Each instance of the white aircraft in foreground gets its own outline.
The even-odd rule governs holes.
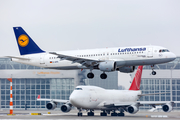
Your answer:
[[[126,73],[130,73],[134,71],[135,67],[135,66],[144,65],[152,65],[152,74],[154,75],[157,73],[153,70],[153,66],[156,64],[164,63],[172,61],[176,58],[175,54],[171,52],[166,48],[158,46],[146,46],[124,47],[110,48],[100,49],[78,50],[69,51],[51,52],[46,52],[39,48],[36,44],[24,30],[20,27],[13,27],[17,42],[21,56],[6,56],[12,58],[12,62],[13,61],[25,64],[47,68],[52,69],[68,70],[79,69],[90,69],[90,71],[87,75],[88,78],[92,78],[95,76],[92,72],[93,69],[97,69],[102,71],[103,73],[99,76],[103,79],[107,78],[106,72],[118,71]],[[94,44],[89,41],[88,40],[88,44]]]
[[[171,101],[137,101],[140,97],[149,95],[160,94],[166,94],[164,93],[143,94],[142,94],[140,89],[141,77],[143,66],[139,66],[136,73],[132,83],[129,89],[130,90],[107,90],[99,87],[93,86],[77,86],[74,91],[70,94],[69,100],[49,99],[41,99],[39,94],[37,100],[40,101],[50,101],[46,106],[48,110],[52,110],[56,108],[58,102],[64,103],[61,107],[61,111],[64,112],[68,112],[70,111],[72,106],[77,107],[79,111],[77,116],[82,116],[82,109],[88,110],[91,112],[88,112],[88,116],[94,116],[94,110],[99,110],[104,111],[99,115],[103,116],[107,116],[107,112],[109,115],[112,110],[111,116],[124,116],[124,111],[128,112],[133,114],[139,111],[139,107],[144,105],[145,104],[151,105],[154,107],[157,105],[162,105],[162,109],[166,112],[170,112],[172,109],[172,107],[175,102]],[[117,114],[116,111],[120,111]]]

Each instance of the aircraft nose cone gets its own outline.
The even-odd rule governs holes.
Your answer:
[[[171,57],[174,61],[175,60],[177,56],[173,53],[171,53]]]
[[[78,98],[74,95],[71,95],[70,98],[70,103],[74,106],[79,106]]]

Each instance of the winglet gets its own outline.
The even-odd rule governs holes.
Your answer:
[[[37,99],[40,99],[40,95],[38,95]]]
[[[143,66],[139,66],[136,73],[131,85],[129,89],[130,90],[140,90],[141,77],[143,68]]]

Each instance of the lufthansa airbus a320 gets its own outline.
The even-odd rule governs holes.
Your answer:
[[[152,74],[155,75],[156,73],[153,68],[154,65],[168,62],[173,61],[176,57],[176,55],[168,50],[168,49],[163,47],[150,45],[151,46],[145,46],[123,47],[110,48],[98,49],[79,50],[65,51],[58,51],[46,52],[38,47],[38,46],[24,30],[20,27],[13,27],[19,49],[21,56],[6,56],[12,58],[12,62],[13,61],[25,64],[47,68],[52,69],[66,70],[81,69],[89,69],[90,71],[87,75],[88,78],[93,78],[94,76],[92,70],[96,69],[102,71],[102,74],[99,76],[103,79],[107,79],[107,74],[104,72],[109,72],[118,71],[126,73],[130,73],[134,71],[135,70],[135,66],[144,65],[151,65],[152,67]]]

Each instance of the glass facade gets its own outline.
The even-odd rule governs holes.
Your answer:
[[[15,78],[11,81],[13,81],[13,107],[16,108],[25,108],[25,104],[27,108],[46,108],[46,104],[48,101],[47,102],[43,101],[38,101],[36,100],[38,95],[41,95],[41,98],[61,99],[65,99],[68,100],[71,93],[74,89],[74,78],[56,78],[36,79],[15,79]],[[1,92],[0,94],[1,98],[0,99],[1,103],[1,107],[0,108],[9,108],[10,98],[10,82],[6,79],[0,79],[0,84],[1,84],[0,88]],[[59,108],[59,107],[60,106],[56,107]]]
[[[179,70],[180,68],[180,57],[177,57],[175,60],[168,63],[160,64],[154,66],[154,69],[157,70],[162,70],[160,69],[164,70],[167,70],[173,68],[171,69]],[[146,66],[144,66],[143,69],[152,69],[150,65]]]
[[[106,80],[104,80],[100,79],[100,75],[102,71],[93,70],[94,75],[96,76],[92,79],[87,79],[87,74],[89,70],[66,71],[54,70],[46,69],[29,65],[14,62],[9,58],[0,58],[0,109],[9,109],[10,95],[10,82],[6,79],[9,78],[12,74],[13,82],[13,108],[16,109],[25,109],[26,106],[29,109],[45,109],[46,111],[46,105],[48,101],[47,102],[43,101],[38,101],[36,100],[38,95],[41,95],[41,98],[54,99],[64,99],[68,100],[70,95],[74,89],[76,85],[93,85],[102,87],[108,89],[117,89],[118,83],[118,77],[117,72],[113,72],[107,73],[108,77]],[[60,109],[60,105],[59,103],[56,109]]]
[[[15,62],[11,61],[11,59],[9,58],[0,58],[0,70],[16,69],[42,69],[44,68],[29,65],[22,64]]]
[[[172,93],[171,91],[170,80],[168,79],[142,79],[141,81],[141,85],[140,89],[142,90],[142,94],[159,93],[167,93],[165,94],[161,94],[146,96],[141,97],[139,100],[140,101],[171,101],[171,93],[172,95],[172,101],[180,101],[180,79],[173,79],[172,82]],[[174,109],[176,110],[180,110],[180,103],[178,103],[174,105]],[[153,107],[151,106],[148,105],[140,107],[142,109],[150,109]]]
[[[101,79],[100,76],[103,72],[98,70],[93,70],[92,72],[94,73],[94,77],[93,79],[89,79],[86,77],[89,72],[89,70],[84,70],[83,74],[79,75],[80,79],[79,79],[80,81],[78,82],[82,85],[88,85],[97,86],[107,89],[118,89],[118,73],[117,71],[113,72],[106,72],[107,76],[107,78],[105,79]]]

